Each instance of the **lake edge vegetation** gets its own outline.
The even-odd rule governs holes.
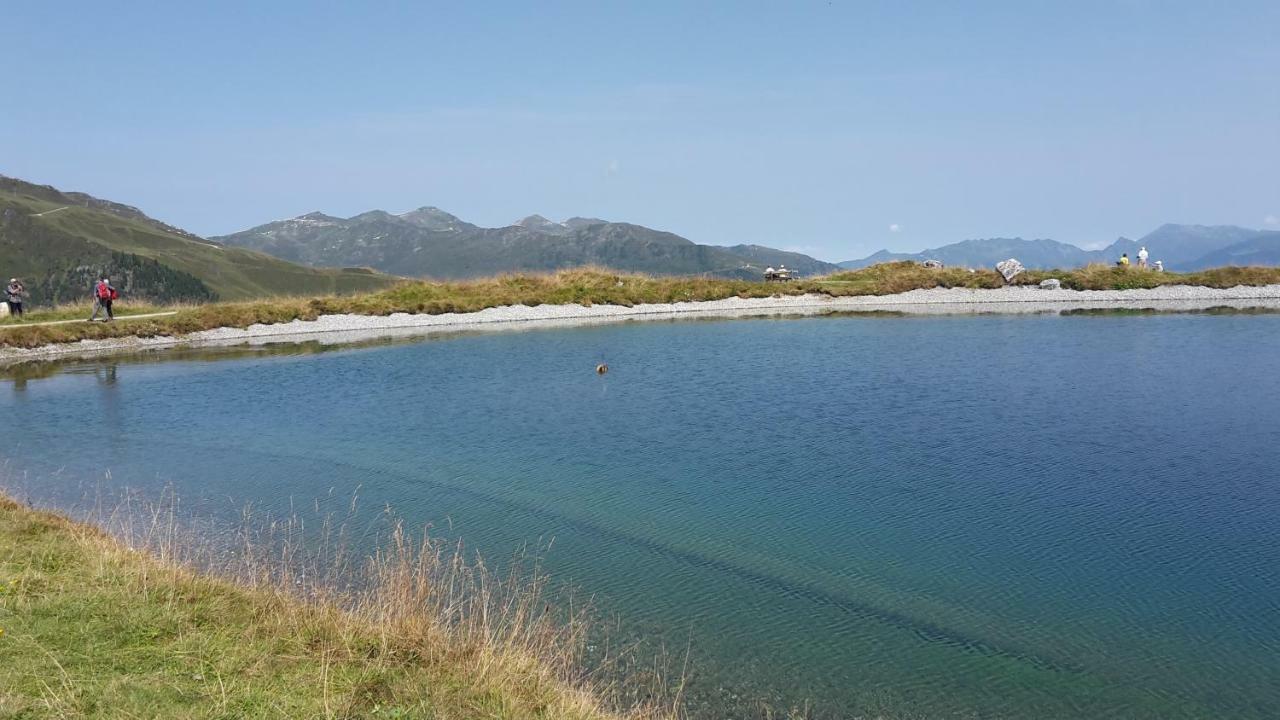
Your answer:
[[[274,298],[251,301],[175,306],[147,306],[149,312],[173,310],[174,315],[112,323],[72,323],[60,325],[33,325],[42,320],[74,316],[72,309],[62,308],[45,317],[35,308],[23,324],[9,319],[0,322],[0,347],[33,348],[51,344],[129,337],[180,336],[203,330],[315,319],[326,314],[389,315],[394,313],[433,314],[474,312],[495,306],[566,304],[631,306],[639,304],[666,303],[815,294],[833,297],[895,294],[920,289],[943,288],[995,289],[1006,284],[996,271],[955,268],[930,269],[911,261],[875,265],[817,278],[771,283],[758,281],[689,277],[657,277],[588,267],[543,274],[515,274],[465,281],[406,280],[384,290],[359,294]],[[1029,270],[1014,278],[1013,285],[1036,285],[1048,278],[1059,278],[1064,288],[1079,290],[1115,290],[1153,288],[1165,285],[1188,285],[1215,288],[1280,284],[1280,267],[1223,267],[1192,273],[1161,272],[1096,264],[1072,270]],[[129,308],[128,298],[123,299],[121,309]],[[89,310],[87,303],[81,309],[86,318]]]
[[[451,548],[392,525],[385,546],[362,560],[335,553],[323,556],[323,569],[298,555],[299,547],[251,535],[214,553],[193,552],[193,537],[178,528],[173,506],[155,506],[130,514],[128,532],[25,506],[0,493],[0,717],[164,716],[169,717],[492,718],[645,719],[680,717],[678,693],[667,693],[655,673],[625,690],[584,670],[580,662],[588,635],[582,613],[554,610],[539,575],[515,570],[503,575]],[[219,556],[217,569],[206,564]]]

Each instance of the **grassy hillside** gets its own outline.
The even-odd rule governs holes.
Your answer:
[[[0,495],[0,717],[207,718],[428,718],[462,720],[473,718],[555,718],[593,720],[614,717],[590,687],[573,678],[573,645],[580,641],[573,628],[545,619],[530,588],[505,593],[502,581],[416,544],[394,544],[381,563],[372,563],[366,588],[338,597],[305,585],[300,591],[290,576],[244,580],[193,572],[175,559],[176,547],[164,541],[141,553],[91,526],[21,506]]]
[[[713,300],[732,297],[755,298],[812,293],[833,296],[883,295],[936,287],[999,288],[1005,284],[996,271],[932,270],[909,261],[879,265],[820,278],[785,283],[682,277],[657,277],[623,274],[597,268],[562,271],[551,275],[511,275],[481,280],[453,282],[406,281],[385,290],[359,295],[283,299],[174,308],[173,316],[107,324],[82,323],[50,326],[11,323],[0,324],[0,347],[30,348],[53,343],[133,336],[141,337],[174,336],[217,327],[239,327],[312,319],[321,315],[346,313],[383,316],[398,312],[434,314],[472,312],[496,306],[556,304],[606,304],[628,306],[639,304]],[[1182,284],[1219,288],[1280,284],[1280,268],[1222,268],[1190,274],[1162,273],[1094,265],[1070,271],[1029,271],[1015,279],[1015,284],[1033,285],[1048,277],[1059,278],[1068,289],[1130,289]],[[26,323],[43,319],[34,314]]]
[[[107,271],[133,283],[122,286],[126,296],[165,301],[199,301],[215,297],[226,300],[285,295],[343,293],[374,290],[390,285],[395,280],[364,269],[322,270],[303,267],[254,251],[220,246],[153,220],[133,208],[7,178],[0,178],[0,274],[26,279],[34,305],[79,299],[87,295],[93,273]]]

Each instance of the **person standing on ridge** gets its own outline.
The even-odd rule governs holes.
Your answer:
[[[25,288],[17,278],[12,278],[6,288],[5,296],[11,315],[17,318],[21,318],[24,312],[23,305],[23,297],[26,293]]]
[[[105,275],[94,285],[94,303],[93,312],[89,321],[92,322],[96,320],[99,310],[105,310],[105,316],[104,321],[114,321],[112,306],[113,301],[118,298],[118,292],[110,283],[109,278]]]
[[[1117,262],[1117,266],[1121,267],[1128,268],[1130,264],[1130,260],[1127,253],[1122,253],[1121,258]]]
[[[1149,256],[1147,249],[1143,245],[1140,249],[1137,255],[1138,260],[1137,267],[1144,269],[1148,267],[1147,261]]]

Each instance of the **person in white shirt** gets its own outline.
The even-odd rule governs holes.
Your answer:
[[[1145,247],[1141,247],[1137,255],[1138,261],[1137,268],[1148,268],[1147,260],[1148,262],[1149,253]]]
[[[1154,270],[1157,272],[1163,272],[1164,269],[1162,261],[1158,260],[1154,262]]]

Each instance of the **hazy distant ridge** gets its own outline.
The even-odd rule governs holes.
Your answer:
[[[1162,260],[1169,270],[1190,271],[1226,265],[1280,265],[1280,232],[1244,228],[1240,227],[1166,224],[1137,240],[1121,237],[1102,250],[1088,251],[1073,245],[1047,239],[998,238],[968,240],[916,253],[896,253],[883,250],[861,259],[837,263],[841,268],[852,269],[889,261],[937,259],[950,266],[989,267],[1006,258],[1014,257],[1030,268],[1069,268],[1098,262],[1113,263],[1125,252],[1133,258],[1140,247],[1146,246],[1151,254],[1151,261]]]

